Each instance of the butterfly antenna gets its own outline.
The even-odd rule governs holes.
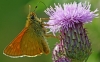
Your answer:
[[[37,8],[39,3],[40,3],[44,4],[46,8],[47,8],[47,7],[44,2],[40,1],[39,1],[35,7],[34,11],[34,13]]]

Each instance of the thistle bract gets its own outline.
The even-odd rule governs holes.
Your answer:
[[[62,28],[61,35],[63,39],[62,40],[64,44],[64,47],[66,51],[66,56],[72,60],[72,62],[80,62],[87,61],[87,60],[91,53],[92,48],[91,47],[91,42],[89,42],[89,41],[85,27],[84,29],[83,26],[80,22],[80,24],[75,24],[74,27],[72,27],[68,28],[68,30],[64,28]]]
[[[51,5],[49,9],[48,7],[45,11],[46,14],[50,16],[49,18],[51,19],[46,23],[52,26],[46,27],[50,29],[50,32],[53,32],[54,34],[59,31],[60,31],[60,29],[62,26],[67,28],[68,30],[68,27],[72,27],[75,23],[81,23],[79,22],[84,23],[92,22],[92,20],[93,18],[98,16],[98,14],[94,14],[98,11],[97,9],[94,11],[90,11],[91,4],[87,3],[88,2],[82,3],[81,2],[77,4],[77,3],[75,2],[71,3],[67,3],[69,4],[64,3],[61,7],[61,4],[58,3],[58,5],[54,4],[55,6],[55,8],[52,8]]]

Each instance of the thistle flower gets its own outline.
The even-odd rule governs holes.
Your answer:
[[[69,28],[67,27],[72,27],[73,26],[74,28],[74,24],[77,23],[85,23],[92,22],[92,19],[98,16],[98,14],[94,14],[98,11],[97,9],[94,11],[90,11],[90,9],[91,5],[89,3],[85,2],[86,3],[81,3],[81,2],[77,4],[78,3],[74,2],[72,3],[68,4],[70,3],[67,4],[65,3],[64,2],[63,7],[58,3],[58,5],[54,4],[55,6],[54,10],[50,5],[50,8],[47,8],[44,12],[51,17],[48,17],[51,19],[46,23],[50,25],[49,27],[46,27],[50,29],[50,32],[53,32],[55,35],[55,33],[60,31],[60,29],[62,26],[67,29]]]
[[[91,53],[92,48],[91,47],[91,42],[89,42],[89,41],[86,30],[83,26],[83,24],[87,23],[92,22],[92,19],[98,16],[98,14],[94,14],[98,11],[97,9],[94,11],[90,11],[90,9],[91,5],[89,3],[85,2],[86,3],[81,3],[81,2],[77,4],[77,3],[75,2],[66,4],[64,2],[63,7],[58,3],[58,5],[54,4],[55,6],[54,10],[50,5],[50,8],[47,8],[45,11],[46,14],[50,16],[49,18],[51,19],[46,23],[50,25],[49,27],[46,27],[50,29],[50,33],[51,31],[55,36],[55,33],[60,32],[61,37],[60,44],[63,40],[63,43],[59,45],[56,45],[55,49],[56,48],[56,49],[53,50],[58,52],[55,52],[55,55],[53,52],[53,58],[55,58],[56,57],[60,59],[56,59],[59,60],[60,60],[61,57],[62,59],[62,55],[64,58],[68,58],[71,59],[71,62],[80,62],[87,61],[87,60]],[[62,51],[63,53],[62,53],[58,51]],[[60,53],[60,56],[58,56],[59,54],[57,53]],[[57,47],[59,47],[57,50],[56,46]],[[62,47],[62,49],[59,49],[60,48]],[[63,54],[64,52],[66,54]]]

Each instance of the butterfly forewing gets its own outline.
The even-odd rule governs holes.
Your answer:
[[[21,56],[22,54],[20,47],[22,46],[20,46],[21,40],[24,34],[27,29],[28,28],[24,28],[16,38],[5,48],[3,53],[8,56],[14,57],[17,56]]]

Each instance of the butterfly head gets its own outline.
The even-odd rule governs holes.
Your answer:
[[[35,13],[34,12],[30,12],[27,18],[33,20],[37,17]]]

